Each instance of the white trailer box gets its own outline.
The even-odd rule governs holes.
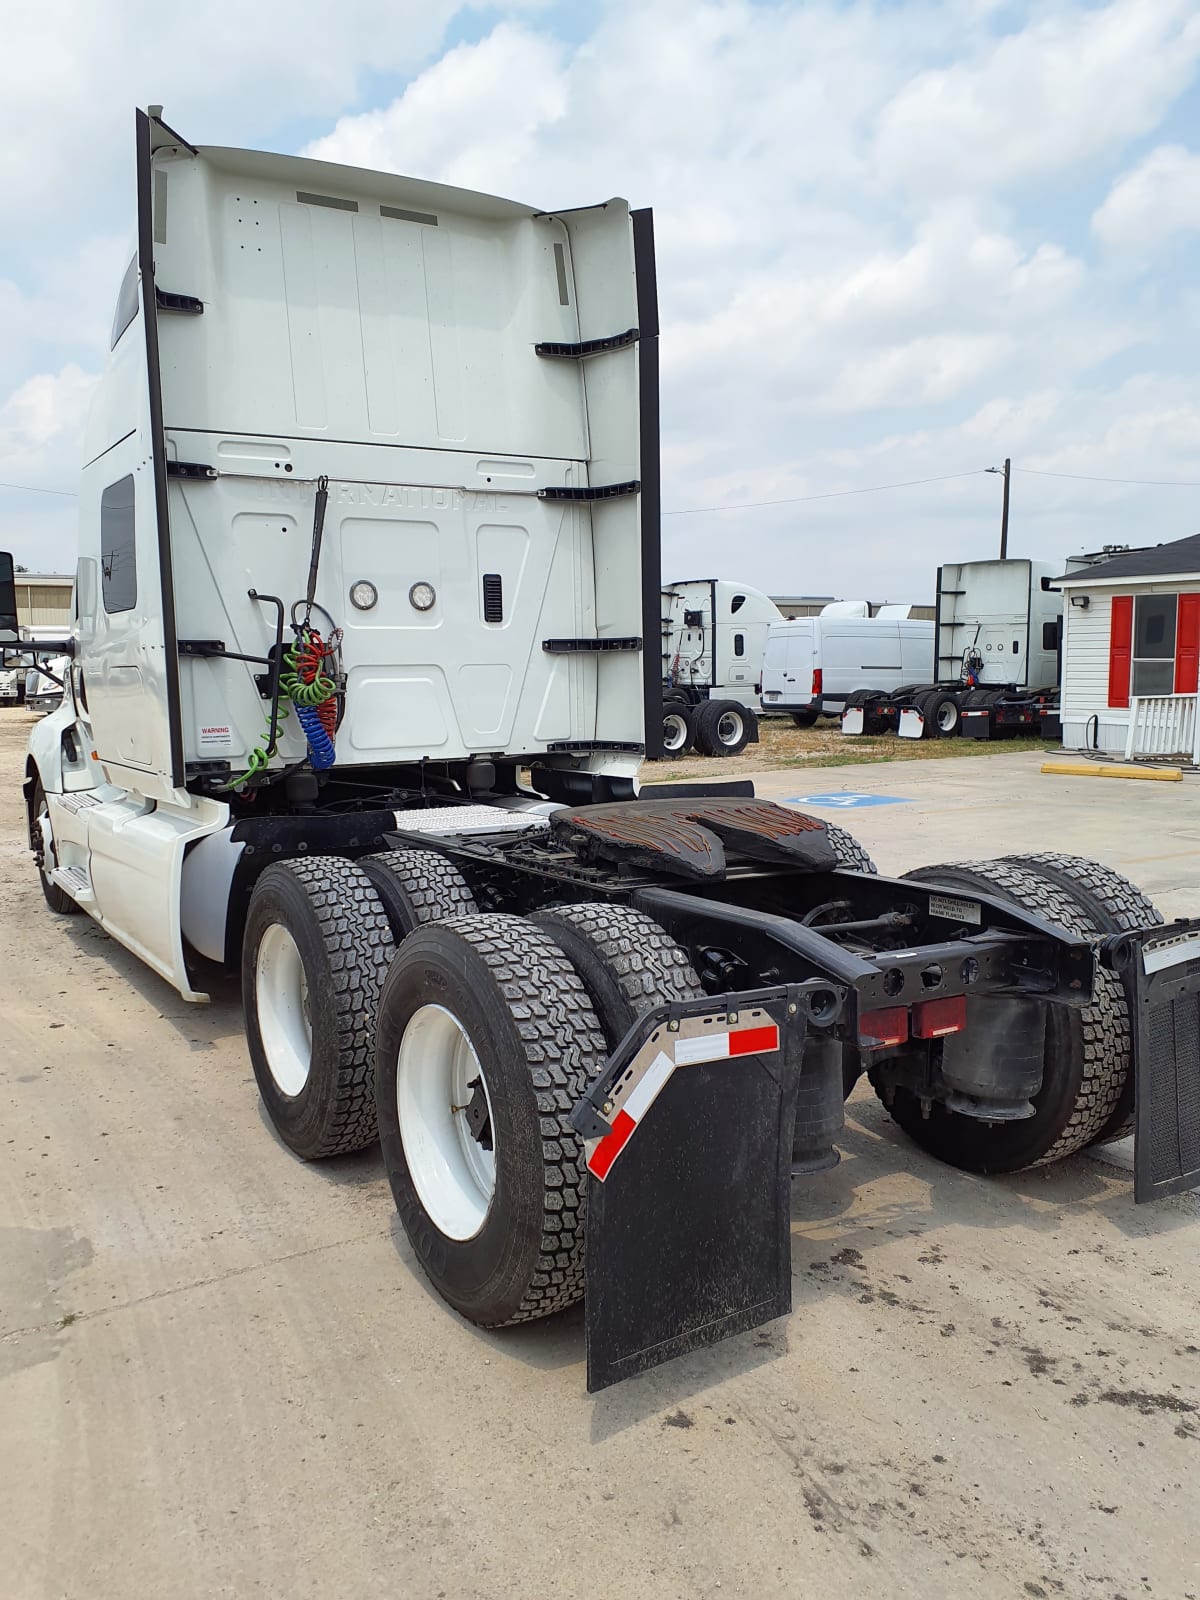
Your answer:
[[[930,622],[823,612],[821,616],[778,623],[769,630],[763,663],[762,694],[764,710],[786,712],[801,726],[811,725],[820,714],[839,714],[848,696],[859,690],[889,691],[929,677],[933,663],[934,625]]]

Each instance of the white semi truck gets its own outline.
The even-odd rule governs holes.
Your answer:
[[[708,756],[735,755],[758,738],[757,716],[760,706],[763,654],[770,625],[783,621],[779,608],[765,593],[747,584],[721,579],[690,579],[671,583],[662,590],[663,686],[663,755],[683,756],[693,745]]]
[[[1137,1102],[1138,1198],[1167,1194],[1200,1178],[1194,1050],[1200,922],[1166,928],[1138,890],[1097,864],[1036,855],[880,877],[848,834],[732,786],[678,786],[638,799],[637,766],[661,722],[656,322],[651,218],[618,200],[559,213],[428,183],[301,159],[189,144],[154,109],[137,115],[137,248],[119,290],[109,358],[88,428],[80,503],[79,605],[63,707],[33,727],[25,780],[31,850],[52,912],[86,912],[193,1002],[217,967],[241,972],[248,1049],[262,1102],[283,1146],[307,1161],[379,1142],[400,1217],[422,1268],[451,1307],[486,1328],[537,1318],[585,1297],[589,1387],[594,1389],[790,1309],[789,1183],[835,1162],[844,1096],[863,1073],[916,1145],[968,1170],[998,1173],[1056,1159],[1125,1127]],[[17,651],[12,559],[0,557],[0,625]]]
[[[1015,559],[947,563],[938,569],[933,674],[880,690],[868,684],[847,699],[841,724],[846,734],[893,731],[904,737],[932,738],[958,735],[987,739],[1009,733],[1056,734],[1061,666],[1062,595],[1048,586],[1062,564]]]

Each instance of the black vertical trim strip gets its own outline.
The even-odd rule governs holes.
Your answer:
[[[937,572],[935,607],[935,617],[934,656],[932,666],[932,680],[935,685],[941,681],[940,669],[942,661],[941,638],[940,633],[944,567],[939,565]]]
[[[142,283],[142,305],[145,334],[150,434],[154,477],[167,706],[172,784],[181,789],[185,780],[180,701],[180,683],[169,514],[156,298],[154,276],[151,125],[146,114],[139,109],[136,115],[138,257]]]
[[[710,697],[716,698],[719,679],[717,643],[718,639],[717,580],[710,580],[710,672],[709,689]]]
[[[644,734],[646,759],[662,758],[661,475],[660,455],[659,328],[653,220],[653,211],[647,208],[631,212],[638,313],[639,423],[642,608]]]

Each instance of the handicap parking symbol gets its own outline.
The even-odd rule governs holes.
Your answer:
[[[883,805],[910,803],[908,797],[901,797],[845,791],[789,797],[785,803],[802,806],[812,806],[845,809]]]

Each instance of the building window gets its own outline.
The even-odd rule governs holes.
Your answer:
[[[134,520],[134,478],[129,475],[105,489],[102,494],[100,524],[101,546],[102,596],[105,611],[110,614],[129,610],[135,607],[137,596]]]
[[[111,333],[110,348],[114,348],[124,332],[136,316],[139,308],[138,289],[138,263],[136,255],[128,265],[120,287]]]
[[[733,652],[736,657],[741,657],[745,655],[745,638],[743,633],[736,633],[733,638]]]
[[[1177,595],[1140,595],[1135,597],[1133,638],[1132,693],[1136,696],[1170,695],[1174,692],[1177,619]]]

